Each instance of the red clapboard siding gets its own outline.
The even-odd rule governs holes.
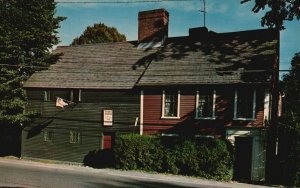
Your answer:
[[[192,115],[193,117],[194,115],[196,96],[194,95],[187,95],[181,94],[180,99],[181,97],[180,104],[180,119],[163,119],[161,118],[162,114],[162,95],[163,94],[159,93],[158,94],[144,95],[144,124],[147,125],[153,125],[157,126],[166,125],[173,125],[177,124],[181,122]]]
[[[196,91],[187,93],[181,90],[180,103],[180,119],[161,119],[162,111],[162,92],[153,92],[149,93],[145,92],[144,97],[144,128],[145,134],[155,134],[163,132],[177,126],[193,127],[193,129],[202,129],[202,132],[209,132],[215,134],[219,134],[219,131],[216,131],[217,127],[220,131],[220,127],[234,126],[251,127],[259,127],[263,126],[264,116],[264,89],[257,89],[256,106],[256,121],[241,121],[233,120],[234,108],[234,98],[235,90],[232,88],[219,88],[215,91],[217,92],[216,105],[216,120],[195,120]]]

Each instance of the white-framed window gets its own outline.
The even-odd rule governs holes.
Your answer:
[[[180,90],[176,91],[178,92],[167,91],[163,90],[162,101],[162,118],[179,119],[180,117]]]
[[[43,131],[43,138],[44,142],[52,142],[53,140],[53,132],[51,131]]]
[[[201,92],[197,91],[196,98],[196,113],[195,118],[198,119],[215,119],[215,111],[216,95],[216,91],[214,90],[209,90],[211,91]]]
[[[70,101],[77,102],[81,102],[81,89],[74,89],[70,91]]]
[[[68,141],[72,144],[80,143],[81,141],[81,136],[80,132],[72,131],[70,131],[70,141]]]
[[[234,120],[255,120],[256,118],[256,89],[252,89],[248,90],[244,89],[237,89],[236,91],[235,89],[234,104]]]

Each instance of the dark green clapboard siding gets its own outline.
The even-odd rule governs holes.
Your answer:
[[[84,156],[88,154],[91,151],[101,149],[102,132],[132,131],[136,119],[139,115],[139,96],[137,93],[121,91],[116,92],[98,91],[92,91],[82,90],[82,101],[79,103],[70,105],[69,107],[63,109],[55,107],[55,100],[49,101],[44,101],[44,90],[27,90],[27,94],[29,101],[25,111],[35,111],[42,115],[25,128],[22,135],[22,156],[25,157],[74,162],[83,162]],[[102,121],[103,117],[102,114],[105,109],[113,109],[113,126],[109,127],[102,127]],[[81,132],[81,143],[77,144],[69,144],[69,138],[70,130]],[[43,132],[50,129],[53,133],[53,142],[45,142],[43,136]],[[52,91],[56,93],[67,93],[67,91]]]
[[[118,104],[122,104],[139,103],[139,99],[138,97],[134,97],[132,96],[137,94],[133,92],[106,92],[88,91],[83,91],[82,94],[82,102],[85,103],[99,103],[97,102],[113,104],[114,103]]]
[[[52,160],[66,161],[75,162],[79,162],[79,163],[83,162],[85,156],[91,151],[100,149],[101,143],[101,135],[94,134],[86,132],[81,132],[81,138],[80,143],[70,143],[70,138],[68,130],[45,129],[33,137],[28,138],[28,130],[23,130],[23,140],[26,142],[23,142],[23,156],[26,157],[40,158]],[[53,140],[48,142],[44,141],[43,134],[45,130],[53,131]]]

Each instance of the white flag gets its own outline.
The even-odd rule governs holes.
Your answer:
[[[60,107],[63,108],[69,104],[65,102],[64,101],[62,98],[57,97],[56,103],[56,107]]]

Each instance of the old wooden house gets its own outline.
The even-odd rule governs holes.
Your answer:
[[[167,11],[163,9],[139,12],[139,32],[138,41],[58,47],[55,53],[62,53],[61,59],[47,70],[34,73],[24,85],[28,95],[29,103],[25,110],[35,111],[41,114],[33,123],[24,128],[22,136],[22,157],[77,162],[82,162],[85,155],[90,151],[100,149],[111,148],[115,132],[137,132],[141,134],[161,134],[167,136],[175,136],[186,135],[191,136],[220,137],[228,139],[236,148],[236,166],[242,179],[263,180],[265,176],[265,123],[271,120],[276,114],[276,107],[279,59],[279,32],[271,29],[242,31],[226,33],[218,33],[211,31],[204,27],[189,29],[189,36],[175,37],[168,37],[168,27],[169,15]],[[62,106],[68,105],[62,108],[55,105],[58,99],[64,99]]]

